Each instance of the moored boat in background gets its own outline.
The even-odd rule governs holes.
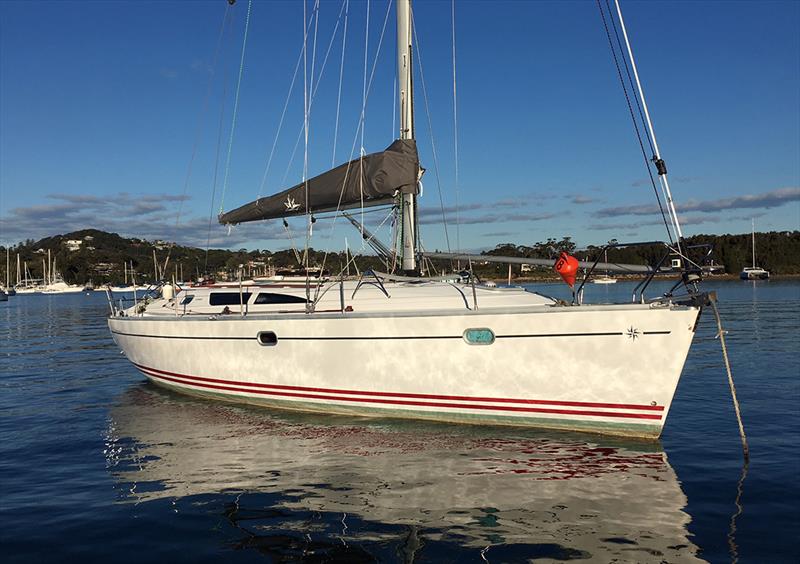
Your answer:
[[[744,267],[740,274],[740,278],[744,280],[762,280],[769,279],[770,275],[770,272],[756,265],[755,239],[754,218],[752,221],[752,266],[748,267]]]

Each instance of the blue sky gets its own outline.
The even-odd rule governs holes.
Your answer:
[[[237,1],[215,65],[213,61],[227,2],[5,2],[0,3],[0,242],[5,243],[93,227],[146,238],[176,239],[185,244],[205,246],[211,209],[219,211],[247,2]],[[456,2],[460,247],[481,250],[502,242],[525,244],[569,235],[581,245],[601,243],[609,239],[639,240],[665,237],[627,110],[595,2]],[[686,234],[747,232],[753,216],[758,230],[800,230],[800,2],[633,2],[622,5],[660,145]],[[302,177],[303,142],[291,158],[302,124],[302,66],[277,140],[279,121],[302,45],[303,3],[257,1],[253,4],[224,204],[226,210],[297,183]],[[417,65],[416,87],[417,133],[425,173],[421,217],[425,248],[448,248],[440,220],[439,188],[450,223],[450,246],[456,248],[450,2],[417,1],[415,14],[427,101]],[[316,93],[311,114],[308,174],[315,175],[331,165],[343,29],[340,1],[323,1],[317,30]],[[368,68],[378,59],[367,105],[364,151],[380,151],[394,139],[394,20],[390,17],[379,53],[378,44],[388,3],[370,1]],[[357,155],[362,143],[355,130],[361,107],[367,3],[352,1],[349,10],[336,163]],[[213,220],[210,234],[212,246],[281,249],[290,246],[278,221],[235,227],[230,234]],[[313,247],[337,249],[359,237],[351,227],[320,220],[314,229]],[[295,220],[291,233],[302,240],[303,225]],[[426,104],[438,155],[434,160]],[[212,205],[215,163],[219,161],[215,197]],[[368,222],[376,226],[384,216],[369,214]],[[265,170],[273,142],[276,148],[266,176]],[[377,232],[387,239],[388,221]],[[328,44],[331,52],[320,76]]]

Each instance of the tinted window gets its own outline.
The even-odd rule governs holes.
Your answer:
[[[211,306],[224,305],[240,305],[240,294],[237,292],[227,292],[225,293],[211,293],[209,299],[209,303]],[[249,300],[251,294],[248,292],[242,294],[242,301],[245,303]]]
[[[306,303],[306,299],[302,297],[283,294],[261,292],[256,297],[254,304],[279,304]]]

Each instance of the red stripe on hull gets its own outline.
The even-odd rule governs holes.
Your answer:
[[[357,395],[377,397],[396,397],[414,399],[502,403],[511,403],[531,405],[550,405],[568,407],[621,409],[663,412],[665,406],[658,406],[631,404],[607,403],[567,401],[552,401],[544,400],[482,397],[442,395],[348,390],[254,383],[219,379],[187,375],[160,370],[133,363],[137,368],[155,373],[155,375],[162,375],[211,383],[240,386],[248,388],[259,388],[273,390],[280,390],[304,392]],[[654,416],[651,418],[660,418],[660,416]]]
[[[245,388],[229,385],[209,384],[190,380],[195,377],[180,376],[176,377],[163,375],[149,369],[139,368],[145,375],[159,379],[181,384],[216,390],[235,391],[263,395],[309,399],[328,400],[344,402],[374,403],[388,405],[397,405],[482,410],[533,413],[541,413],[567,415],[661,420],[661,415],[641,413],[627,413],[592,411],[583,411],[527,407],[504,405],[500,406],[479,404],[466,404],[439,402],[430,402],[368,398],[354,398],[342,396],[323,395]]]

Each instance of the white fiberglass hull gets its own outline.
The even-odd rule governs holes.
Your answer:
[[[241,402],[312,411],[417,418],[462,422],[526,425],[650,437],[660,436],[694,333],[699,307],[632,304],[628,305],[531,308],[527,311],[442,313],[276,315],[200,317],[113,317],[108,321],[115,340],[133,364],[153,382],[185,392]],[[469,345],[462,336],[470,328],[490,328],[496,337],[492,344]],[[257,338],[259,332],[273,332],[278,343],[264,347]]]

